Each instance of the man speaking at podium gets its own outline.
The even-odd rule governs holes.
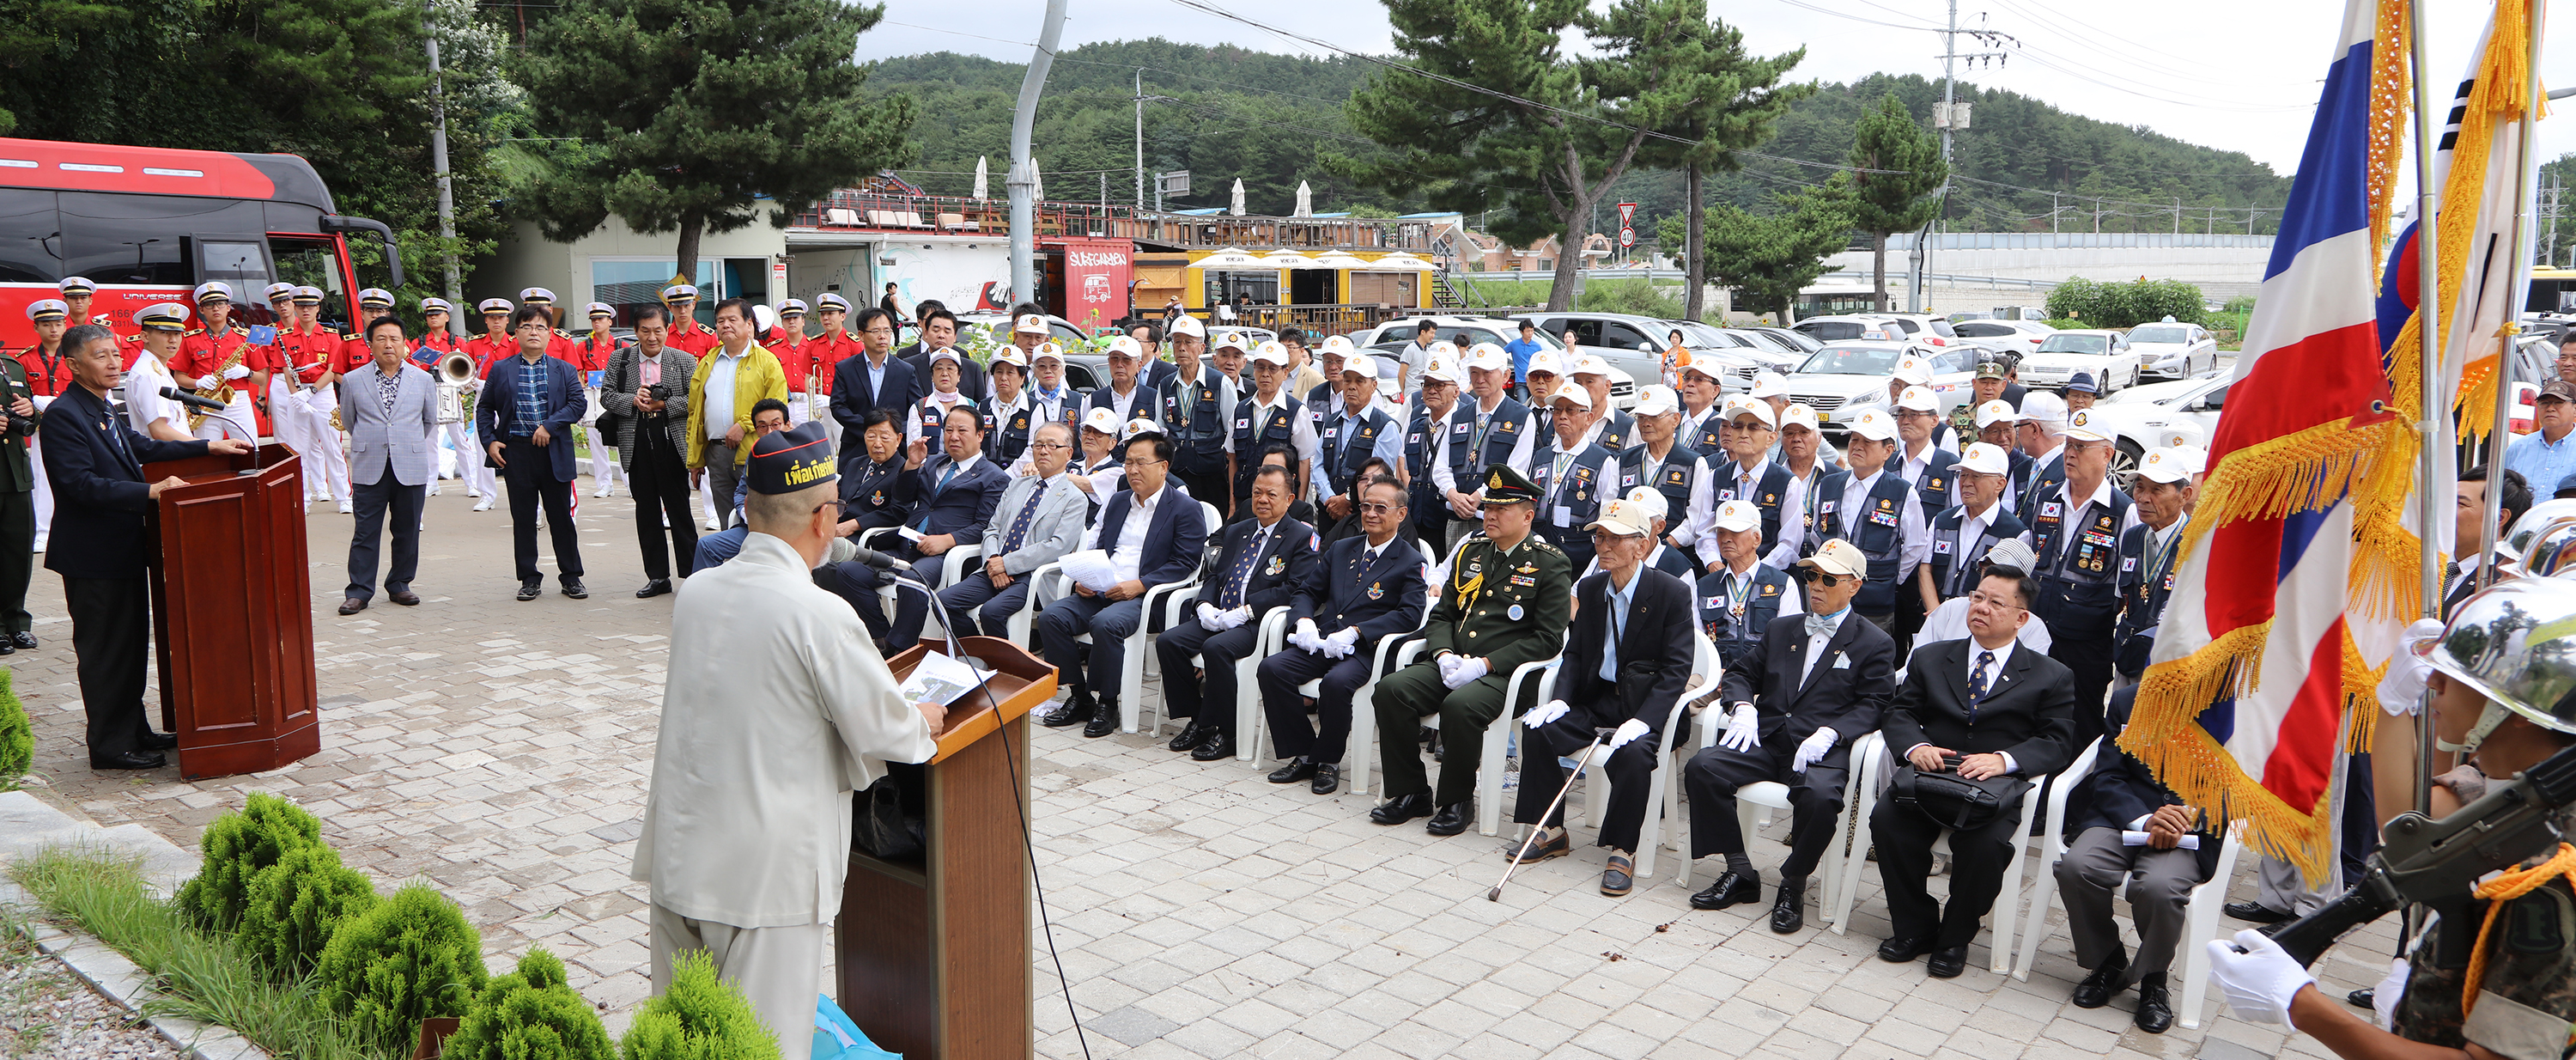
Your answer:
[[[721,977],[736,982],[779,1042],[782,1060],[807,1060],[830,920],[840,908],[852,837],[852,793],[879,778],[888,762],[923,762],[933,756],[946,713],[939,705],[909,706],[851,606],[811,582],[840,518],[835,455],[822,422],[759,437],[747,462],[746,537],[734,560],[686,579],[678,593],[654,771],[631,876],[650,885],[652,981],[656,994],[669,989],[675,960],[688,951],[707,951]]]
[[[82,324],[67,331],[61,344],[77,383],[49,405],[41,422],[42,456],[55,498],[52,527],[57,534],[44,565],[62,576],[87,724],[86,737],[93,769],[152,769],[166,764],[159,750],[177,746],[175,737],[150,731],[142,706],[149,624],[145,558],[151,554],[148,519],[164,489],[184,483],[176,476],[146,484],[142,462],[251,452],[250,443],[237,439],[177,442],[152,439],[132,431],[122,411],[111,409],[106,396],[123,383],[123,359],[108,327]]]

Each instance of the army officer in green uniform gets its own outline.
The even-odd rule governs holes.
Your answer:
[[[37,486],[27,445],[38,429],[37,414],[23,364],[15,358],[0,358],[0,376],[5,376],[5,385],[0,385],[0,405],[6,405],[5,417],[0,417],[0,655],[9,655],[21,647],[35,648],[31,615],[24,606],[34,567],[36,524],[33,488]]]
[[[1505,688],[1516,667],[1558,655],[1569,623],[1573,570],[1566,554],[1532,534],[1539,492],[1526,477],[1505,465],[1487,469],[1481,506],[1484,534],[1460,545],[1424,629],[1427,651],[1423,660],[1383,679],[1374,697],[1379,727],[1386,802],[1372,810],[1370,820],[1386,826],[1429,815],[1428,832],[1440,836],[1456,835],[1467,828],[1484,732],[1504,711]],[[1439,717],[1443,764],[1436,793],[1431,787],[1416,743],[1404,737],[1435,712]]]

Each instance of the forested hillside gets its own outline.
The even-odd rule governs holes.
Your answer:
[[[1189,169],[1195,194],[1165,203],[1174,208],[1226,205],[1233,179],[1243,179],[1252,213],[1287,214],[1300,179],[1311,183],[1318,212],[1357,208],[1403,213],[1411,207],[1327,173],[1315,157],[1327,149],[1367,152],[1342,117],[1342,101],[1381,69],[1354,59],[1323,60],[1156,39],[1081,46],[1058,56],[1036,126],[1037,157],[1049,198],[1094,201],[1106,176],[1108,202],[1134,202],[1135,79],[1142,66],[1145,94],[1174,98],[1145,105],[1146,170]],[[2250,207],[2265,210],[2256,231],[2273,231],[2289,179],[2243,154],[2192,145],[2187,130],[2138,130],[2065,113],[2043,101],[1960,82],[1957,96],[1974,104],[1973,128],[1957,136],[1954,159],[1962,180],[1952,195],[1948,225],[1955,230],[2050,230],[2052,206],[2064,231],[2105,231],[2170,231],[2178,195],[2186,230],[2246,231]],[[1011,114],[1024,67],[954,52],[883,59],[872,64],[867,86],[875,93],[909,92],[919,103],[912,136],[922,159],[904,175],[936,193],[964,194],[979,154],[991,160],[991,195],[1001,196]],[[1862,108],[1891,90],[1925,121],[1941,93],[1937,78],[1878,75],[1850,84],[1828,83],[1782,118],[1761,153],[1812,162],[1841,164],[1851,147],[1853,124]],[[1763,212],[1769,189],[1825,180],[1831,169],[1747,156],[1744,172],[1711,178],[1710,197]],[[1613,198],[1640,202],[1639,230],[1652,234],[1657,218],[1681,210],[1681,175],[1651,170],[1622,179]]]

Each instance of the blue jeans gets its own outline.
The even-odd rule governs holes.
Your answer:
[[[691,571],[703,571],[722,564],[738,554],[749,532],[746,526],[738,524],[730,528],[698,537],[696,543]]]

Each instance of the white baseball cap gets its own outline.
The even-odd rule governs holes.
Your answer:
[[[1478,343],[1467,352],[1462,364],[1468,370],[1507,370],[1511,364],[1509,358],[1499,347],[1489,343]]]
[[[2003,450],[1995,445],[1980,442],[1967,445],[1960,460],[1950,465],[1950,469],[1985,474],[2005,474],[2009,472],[2009,461]]]
[[[1658,416],[1673,412],[1680,407],[1679,399],[1670,388],[1658,383],[1640,389],[1634,406],[1631,411],[1637,416]]]
[[[1104,353],[1111,357],[1124,357],[1134,359],[1141,359],[1145,356],[1141,344],[1131,337],[1122,335],[1112,339],[1104,348]]]
[[[1227,330],[1219,334],[1212,346],[1212,351],[1230,348],[1247,351],[1251,349],[1251,344],[1241,331]]]
[[[1577,376],[1588,375],[1607,376],[1610,370],[1606,362],[1596,355],[1587,354],[1575,361],[1570,374]]]
[[[1443,340],[1435,342],[1424,348],[1426,355],[1432,358],[1448,357],[1453,363],[1462,361],[1465,356],[1454,343]]]
[[[2178,450],[2160,447],[2149,451],[2138,463],[2137,476],[2154,481],[2169,484],[2187,480],[2190,475],[2194,473],[2186,456]]]
[[[2046,425],[2062,425],[2066,420],[2066,407],[2062,397],[2043,391],[2032,391],[2025,395],[2017,414],[2017,422],[2030,422]]]
[[[1760,509],[1752,502],[1740,500],[1727,500],[1719,505],[1716,511],[1713,525],[1720,530],[1739,532],[1758,530],[1761,524]]]
[[[1343,374],[1356,373],[1364,377],[1373,378],[1379,374],[1379,369],[1374,358],[1364,353],[1350,352],[1344,358],[1342,369]],[[1327,340],[1327,353],[1331,352],[1329,347],[1332,340]]]
[[[1045,317],[1038,314],[1023,314],[1016,317],[1013,333],[1031,333],[1045,335],[1051,332]]]
[[[1975,410],[1975,425],[1980,429],[1997,422],[2012,422],[2017,418],[2017,413],[2010,404],[2000,399],[1994,399],[1978,405]]]
[[[1918,385],[1906,387],[1899,395],[1894,408],[1906,410],[1929,412],[1939,412],[1941,407],[1940,399],[1928,388]]]
[[[1725,411],[1725,417],[1730,422],[1739,417],[1750,416],[1758,418],[1765,427],[1777,428],[1777,419],[1768,401],[1748,400],[1737,401]]]
[[[1437,380],[1456,385],[1464,385],[1466,381],[1464,373],[1452,357],[1435,354],[1430,357],[1424,373],[1425,380]]]
[[[929,359],[930,363],[934,365],[938,363],[945,362],[959,365],[962,371],[963,359],[954,348],[943,348],[933,353]]]
[[[1029,361],[1016,346],[1007,346],[996,354],[989,363],[988,368],[1010,365],[1024,372],[1029,368]]]
[[[1894,441],[1898,436],[1898,431],[1892,418],[1882,409],[1872,407],[1861,410],[1850,419],[1848,427],[1851,434],[1879,441]]]
[[[1185,315],[1173,321],[1168,330],[1168,336],[1190,335],[1204,339],[1206,335],[1205,327],[1197,318]]]
[[[1559,385],[1558,389],[1546,398],[1547,403],[1551,405],[1558,401],[1569,401],[1587,410],[1592,407],[1592,398],[1585,388],[1569,383]]]
[[[2027,574],[2036,573],[2036,553],[2032,546],[2016,538],[2006,538],[1997,542],[1986,554],[1984,559],[1988,564],[2013,568]]]
[[[1686,374],[1695,372],[1717,382],[1723,383],[1725,377],[1722,365],[1713,358],[1696,356],[1686,356],[1679,361],[1679,373]]]
[[[1758,372],[1752,377],[1752,384],[1747,396],[1757,399],[1764,399],[1775,396],[1788,396],[1785,377],[1777,373],[1765,370]]]
[[[1113,409],[1105,407],[1094,407],[1085,414],[1083,425],[1085,429],[1098,432],[1113,438],[1120,437],[1120,423]]]
[[[1542,349],[1533,353],[1527,363],[1524,374],[1531,375],[1542,373],[1558,376],[1567,375],[1561,358],[1554,351]]]
[[[2185,467],[2194,475],[2204,474],[2207,468],[2208,450],[2196,445],[2174,445],[2166,447],[2174,451]]]
[[[1928,384],[1934,376],[1931,364],[1919,357],[1907,354],[1899,359],[1893,372],[1894,377],[1910,386],[1919,386]]]
[[[1165,433],[1162,425],[1152,418],[1140,416],[1130,421],[1126,426],[1126,437],[1133,438],[1148,434],[1161,435]]]
[[[1633,537],[1651,533],[1652,521],[1648,514],[1634,502],[1625,498],[1616,498],[1605,503],[1597,519],[1585,529],[1606,529],[1618,535]]]
[[[1325,337],[1317,347],[1320,355],[1337,355],[1348,357],[1356,353],[1357,349],[1348,337],[1336,334]]]
[[[1798,561],[1795,566],[1811,567],[1824,572],[1844,577],[1863,578],[1868,570],[1866,557],[1857,546],[1841,538],[1827,540],[1813,555]]]
[[[1284,367],[1292,363],[1285,345],[1275,341],[1261,341],[1254,349],[1250,357],[1251,362],[1272,364]]]
[[[1636,506],[1645,516],[1657,519],[1669,519],[1669,503],[1661,492],[1654,487],[1641,485],[1628,490],[1624,497],[1627,502]]]
[[[2093,422],[2092,409],[2076,410],[2069,422],[2065,434],[2068,439],[2076,441],[2099,442],[2113,441],[2114,437],[2106,426],[2097,425]]]
[[[1061,365],[1063,361],[1062,347],[1054,341],[1041,342],[1031,354],[1031,363],[1044,360],[1055,360]]]
[[[1819,422],[1815,410],[1806,404],[1794,402],[1780,412],[1779,429],[1783,431],[1792,426],[1799,426],[1811,431],[1819,430]]]

